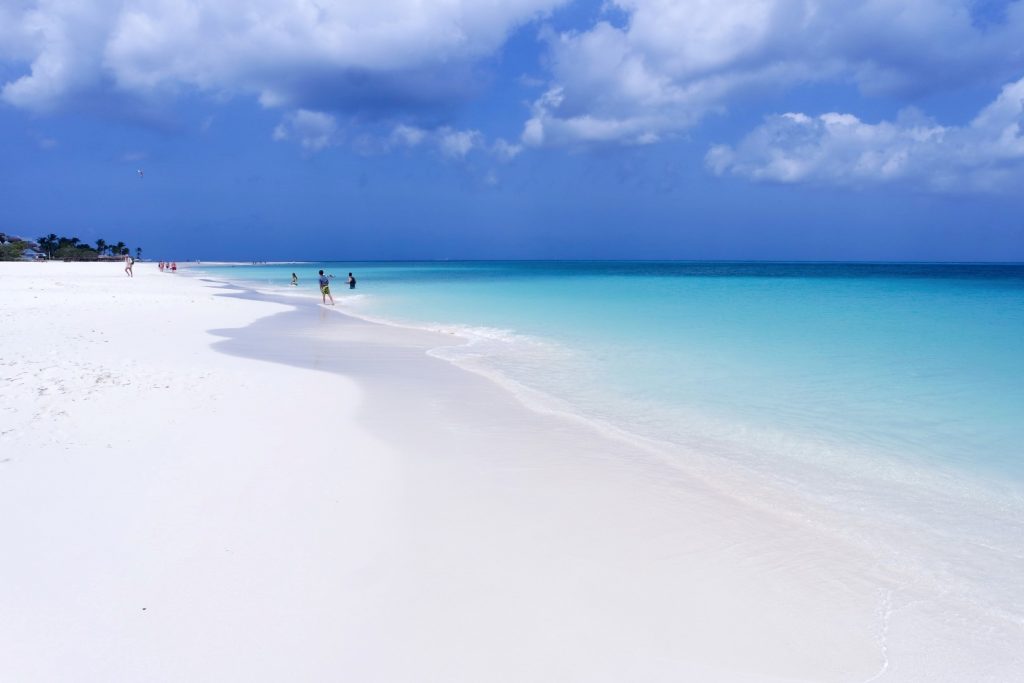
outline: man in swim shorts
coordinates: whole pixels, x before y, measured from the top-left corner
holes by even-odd
[[[329,281],[328,277],[324,275],[324,270],[319,270],[319,284],[322,295],[323,303],[326,304],[329,297],[332,305],[334,305],[334,301],[329,289]]]

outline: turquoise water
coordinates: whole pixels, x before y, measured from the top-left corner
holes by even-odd
[[[766,513],[786,515],[867,554],[866,572],[881,571],[899,587],[891,596],[894,605],[917,605],[921,595],[939,595],[960,605],[955,616],[964,628],[981,634],[1004,633],[1015,653],[1024,639],[1024,265],[966,265],[531,262],[428,263],[331,263],[202,268],[210,273],[263,290],[282,290],[317,305],[316,271],[321,267],[339,277],[333,287],[339,310],[375,320],[458,333],[465,343],[434,349],[433,354],[497,379],[539,409],[567,412],[647,449],[661,460]],[[342,282],[350,270],[359,278],[358,290],[349,291]],[[300,276],[300,288],[288,287],[293,270]]]
[[[281,290],[318,305],[316,272],[320,267],[338,276],[333,288],[339,310],[375,320],[458,333],[465,343],[436,349],[431,353],[499,380],[536,408],[570,413],[648,449],[667,463],[767,512],[787,515],[863,550],[911,592],[921,589],[963,600],[962,618],[978,630],[1005,629],[1024,639],[1024,265],[954,265],[535,262],[293,264],[202,268],[210,273],[263,290]],[[350,270],[359,278],[358,290],[349,291],[342,282]],[[300,288],[288,287],[292,271],[300,276]]]
[[[359,288],[352,293],[339,281],[334,288],[342,307],[364,316],[426,327],[461,330],[474,340],[468,346],[446,352],[454,360],[493,371],[567,403],[575,410],[645,436],[672,441],[750,442],[769,460],[777,456],[812,460],[866,457],[963,470],[1024,483],[1024,265],[937,265],[543,262],[433,262],[419,263],[302,264],[207,269],[242,281],[286,287],[294,270],[315,294],[315,273],[320,266],[342,278],[354,269]]]

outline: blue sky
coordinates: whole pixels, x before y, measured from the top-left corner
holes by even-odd
[[[32,237],[51,232],[142,246],[146,257],[176,259],[653,258],[873,260],[1024,260],[1024,0],[924,0],[853,2],[798,0],[377,0],[373,3],[332,0],[15,0],[0,7],[0,230]]]

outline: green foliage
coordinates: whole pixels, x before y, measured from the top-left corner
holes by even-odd
[[[87,245],[70,244],[70,242],[57,248],[52,254],[52,259],[61,260],[84,261],[93,261],[97,259],[98,255],[96,251],[92,249]]]
[[[11,261],[20,260],[25,249],[28,245],[24,242],[20,241],[14,241],[8,243],[0,244],[0,261]]]
[[[14,238],[8,243],[3,245],[5,248],[0,256],[3,260],[16,260],[24,249],[38,246],[38,250],[49,258],[59,260],[94,261],[105,255],[120,256],[131,254],[131,250],[124,242],[110,243],[103,239],[97,239],[95,248],[77,237],[58,236],[55,232],[37,238],[35,244],[27,241]],[[22,244],[17,256],[11,256],[16,252],[15,248],[9,246],[12,242]],[[141,248],[137,248],[136,253],[141,255]]]

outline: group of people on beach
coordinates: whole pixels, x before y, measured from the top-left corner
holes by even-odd
[[[177,268],[176,262],[172,262],[166,263],[161,261],[158,265],[160,272],[176,272]]]
[[[330,290],[330,279],[334,278],[334,274],[325,275],[324,270],[318,270],[318,282],[322,296],[323,303],[326,304],[328,299],[330,299],[330,304],[334,306],[334,300]],[[349,272],[346,281],[350,289],[355,289],[357,281],[352,272]],[[294,271],[292,274],[291,285],[298,286],[298,276]]]

